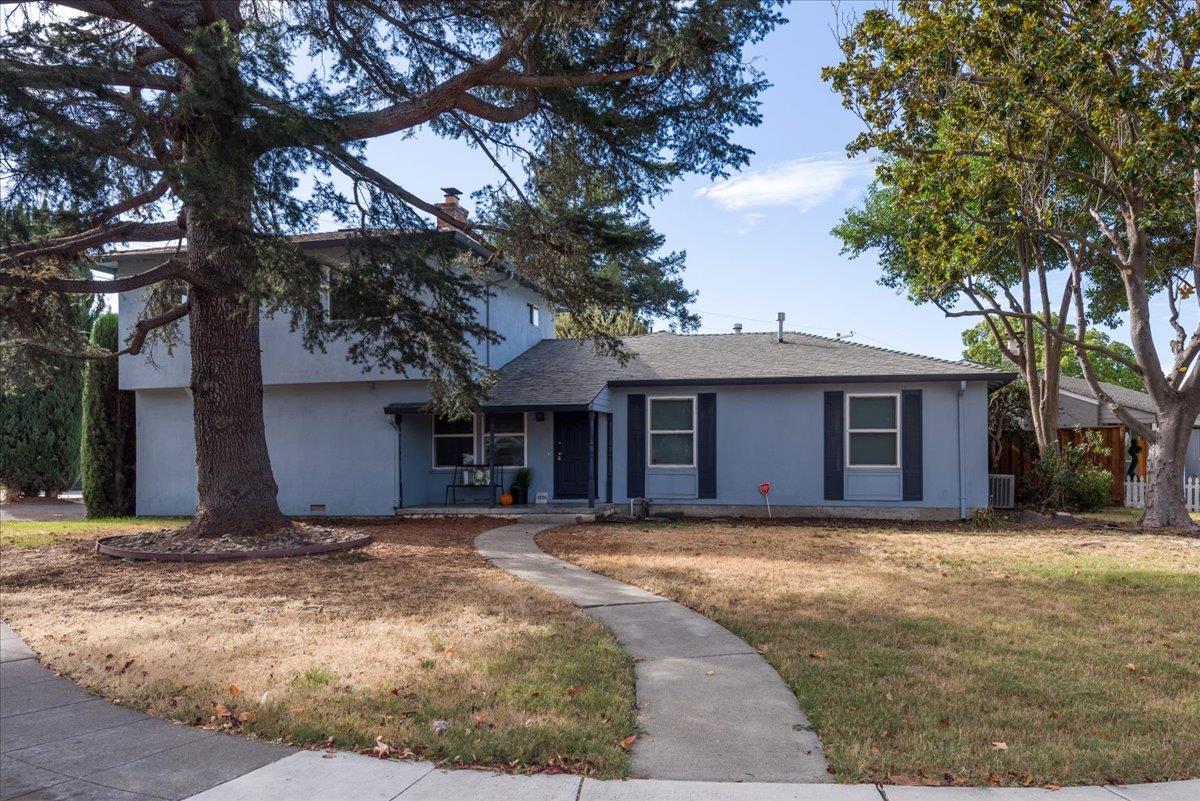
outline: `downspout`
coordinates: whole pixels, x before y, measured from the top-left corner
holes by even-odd
[[[960,382],[956,398],[956,444],[959,514],[960,519],[966,519],[966,500],[964,492],[963,464],[962,415],[962,403],[966,388],[966,380]]]

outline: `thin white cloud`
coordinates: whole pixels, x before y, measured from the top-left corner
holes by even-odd
[[[764,206],[787,205],[798,207],[801,212],[810,210],[830,200],[842,189],[857,179],[871,174],[872,164],[866,159],[852,161],[840,154],[821,154],[814,156],[783,162],[726,179],[696,190],[696,195],[710,199],[726,210],[739,210]]]

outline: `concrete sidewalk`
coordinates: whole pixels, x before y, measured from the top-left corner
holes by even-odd
[[[790,688],[753,648],[718,624],[684,606],[545,554],[535,545],[535,534],[561,524],[552,521],[520,523],[493,529],[477,536],[476,549],[499,567],[565,597],[608,627],[636,661],[636,688],[641,734],[633,748],[630,771],[637,778],[774,782],[829,782],[828,764],[819,741]]]

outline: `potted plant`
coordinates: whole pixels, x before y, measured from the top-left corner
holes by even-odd
[[[532,472],[531,468],[521,468],[516,471],[510,487],[510,491],[516,504],[528,504],[528,493],[531,482]]]

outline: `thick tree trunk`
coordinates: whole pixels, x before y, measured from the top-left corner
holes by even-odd
[[[1147,470],[1145,508],[1141,523],[1148,527],[1190,527],[1194,525],[1187,510],[1184,492],[1184,480],[1187,448],[1192,429],[1193,415],[1186,425],[1180,422],[1186,415],[1178,413],[1160,415],[1160,426],[1155,432],[1156,436],[1149,444],[1146,466]]]
[[[273,475],[266,443],[262,402],[263,396],[258,309],[248,307],[230,292],[192,287],[190,297],[191,375],[199,501],[194,522],[186,530],[199,536],[264,534],[289,524],[277,505],[278,488]],[[254,259],[253,253],[191,216],[188,228],[189,262],[199,273],[236,286],[247,267],[241,260]]]

